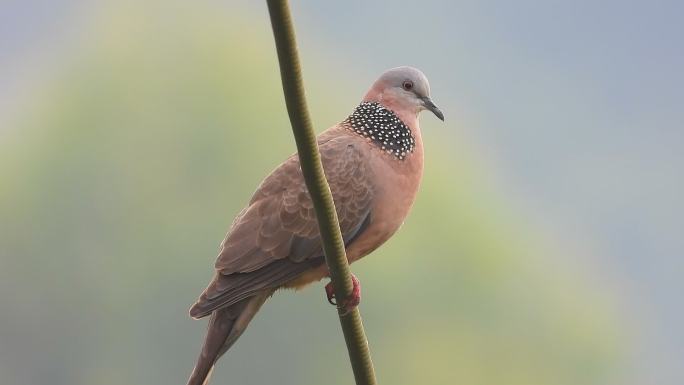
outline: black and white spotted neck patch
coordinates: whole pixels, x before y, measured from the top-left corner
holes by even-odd
[[[358,134],[370,139],[371,142],[383,150],[401,160],[414,150],[415,144],[415,140],[409,128],[390,110],[375,102],[362,102],[347,119],[342,122],[344,126]]]

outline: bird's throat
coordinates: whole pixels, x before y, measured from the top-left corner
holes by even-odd
[[[372,143],[384,151],[395,156],[398,160],[404,160],[407,155],[414,151],[415,145],[415,140],[410,129],[395,113],[376,102],[362,102],[347,119],[342,122],[342,125],[359,135],[365,137]]]

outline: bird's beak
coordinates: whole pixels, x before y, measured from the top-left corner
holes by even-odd
[[[441,111],[428,96],[426,96],[421,98],[424,107],[434,113],[436,117],[437,117],[441,120],[444,121],[444,116],[442,112]]]

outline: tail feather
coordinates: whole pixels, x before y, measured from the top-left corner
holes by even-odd
[[[212,314],[208,325],[208,329],[204,344],[194,369],[188,381],[187,385],[207,385],[212,371],[217,360],[234,344],[244,331],[249,323],[265,301],[272,293],[272,291],[264,291],[230,306],[216,310]]]

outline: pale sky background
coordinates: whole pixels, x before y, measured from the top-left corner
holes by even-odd
[[[675,1],[469,1],[374,2],[362,1],[338,2],[294,1],[293,5],[305,69],[324,73],[323,62],[347,62],[361,85],[371,82],[383,69],[406,64],[421,68],[431,80],[434,99],[446,114],[447,128],[429,124],[447,139],[449,130],[464,130],[492,171],[491,181],[516,204],[560,239],[576,244],[596,260],[596,274],[610,280],[639,337],[640,349],[633,358],[634,376],[645,383],[680,384],[684,381],[684,307],[682,303],[684,264],[684,203],[684,74],[684,3]],[[79,22],[96,3],[71,0],[13,0],[0,2],[0,115],[11,115],[13,104],[24,88],[39,80],[24,78],[26,65],[37,66],[36,60],[77,34]],[[268,28],[264,2],[246,1],[214,1],[218,6],[248,8],[262,24],[257,28]],[[336,48],[322,53],[306,50],[322,44]],[[335,73],[330,74],[330,85],[335,84]]]

